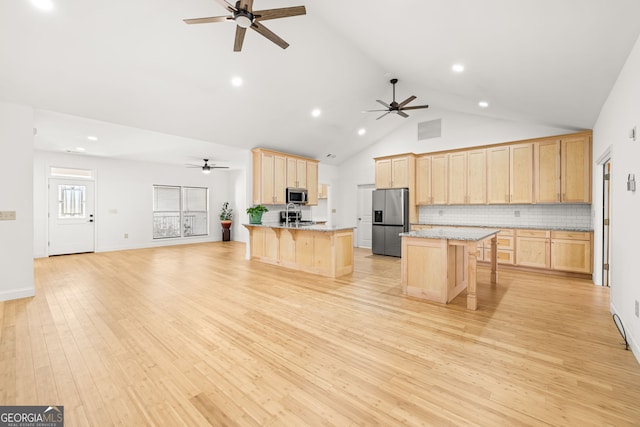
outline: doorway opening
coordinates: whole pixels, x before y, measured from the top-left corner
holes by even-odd
[[[603,212],[602,231],[602,285],[610,288],[610,207],[610,184],[611,162],[610,158],[603,163],[603,193],[602,208]]]

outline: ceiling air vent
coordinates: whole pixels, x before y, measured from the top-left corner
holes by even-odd
[[[441,119],[437,119],[435,120],[427,121],[418,123],[418,140],[423,140],[441,137]]]

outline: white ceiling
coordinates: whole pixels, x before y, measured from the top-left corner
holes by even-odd
[[[239,150],[261,146],[300,154],[337,164],[405,124],[436,117],[450,110],[577,130],[591,128],[605,99],[640,32],[640,0],[255,0],[254,10],[305,5],[308,15],[267,21],[266,26],[291,44],[285,51],[253,31],[247,32],[242,53],[233,52],[234,23],[187,25],[181,19],[228,14],[215,0],[54,0],[55,10],[46,13],[33,8],[29,0],[0,1],[0,100],[31,105],[36,108],[37,148],[62,151],[84,146],[87,154],[180,163],[204,157],[231,164],[243,160]],[[380,107],[374,100],[391,101],[391,77],[398,77],[397,99],[417,95],[411,105],[430,104],[429,110],[410,111],[411,120],[392,115],[376,121],[378,114],[361,111]],[[465,73],[455,75],[450,68],[456,62],[465,64]],[[229,84],[232,76],[241,76],[245,83],[240,89]],[[319,119],[309,115],[313,108],[323,109]],[[491,107],[482,110],[476,105],[483,98]],[[85,141],[88,134],[99,136],[98,142]],[[364,137],[356,134],[362,126],[368,130]],[[326,159],[328,153],[336,154],[336,159]]]

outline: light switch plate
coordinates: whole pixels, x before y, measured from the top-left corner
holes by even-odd
[[[0,221],[5,220],[3,221],[10,220],[16,220],[16,211],[0,211]]]

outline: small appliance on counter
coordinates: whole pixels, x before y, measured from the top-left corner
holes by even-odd
[[[289,220],[288,221],[291,223],[302,220],[302,215],[301,211],[297,210],[291,210],[289,211],[280,211],[280,223],[284,223],[287,222],[286,217],[287,219],[287,215],[289,216]]]
[[[308,193],[307,189],[302,188],[298,188],[286,187],[286,203],[292,203],[300,205],[306,205],[308,202]]]
[[[372,250],[373,254],[387,255],[401,257],[401,238],[398,234],[409,231],[408,196],[408,189],[404,188],[402,189],[385,189],[373,191],[372,198],[372,214],[373,218],[372,233]]]

